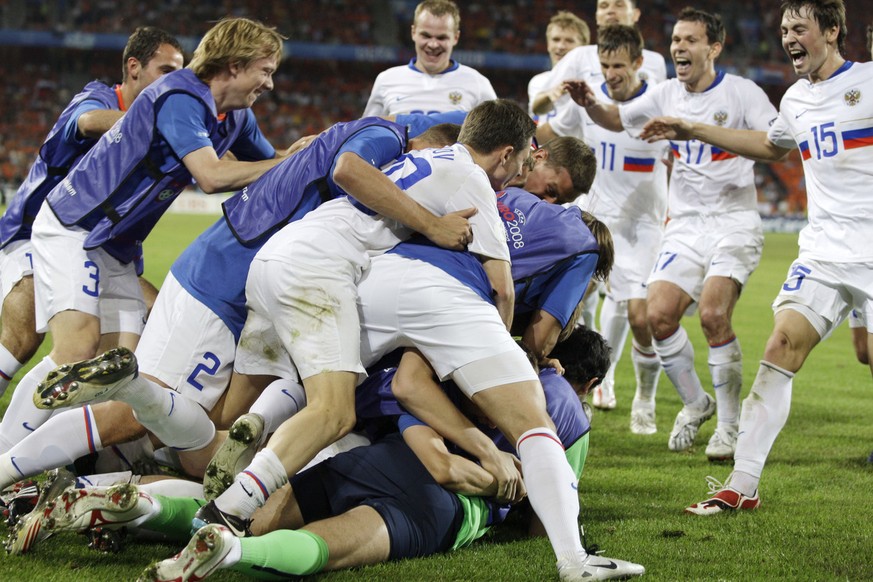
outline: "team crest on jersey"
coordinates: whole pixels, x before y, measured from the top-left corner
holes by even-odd
[[[713,119],[716,125],[720,126],[724,126],[726,124],[728,117],[728,113],[725,111],[719,111],[713,114]]]
[[[860,102],[861,98],[861,92],[857,89],[851,89],[844,94],[844,100],[847,105],[851,107],[856,106]]]
[[[450,93],[449,93],[448,97],[453,105],[458,105],[460,104],[462,99],[462,95],[460,92],[454,91]]]

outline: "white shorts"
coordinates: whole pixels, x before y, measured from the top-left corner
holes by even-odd
[[[214,406],[229,385],[234,361],[236,342],[230,330],[216,314],[184,289],[170,272],[163,283],[136,350],[136,355],[140,371],[158,379],[174,390],[208,410]]]
[[[716,215],[681,217],[668,222],[660,252],[648,280],[649,285],[656,281],[665,281],[675,284],[690,296],[696,303],[699,299],[706,279],[716,276],[731,278],[743,288],[760,260],[764,240],[760,216],[753,210]]]
[[[651,273],[662,242],[664,231],[663,226],[644,222],[632,222],[626,218],[600,217],[609,229],[613,239],[615,250],[615,261],[609,276],[609,295],[612,300],[618,302],[634,299],[646,299],[646,283]]]
[[[803,314],[818,333],[823,340],[848,316],[853,307],[863,317],[869,334],[873,332],[873,263],[829,263],[808,259],[796,259],[788,270],[788,276],[772,305],[774,312],[778,313],[785,309],[793,309]]]
[[[322,372],[345,371],[357,373],[363,378],[365,370],[360,360],[360,328],[356,301],[355,266],[346,261],[332,261],[325,256],[326,271],[302,262],[293,265],[284,261],[255,259],[251,265],[246,285],[247,320],[240,337],[237,355],[237,370],[241,372],[278,375],[287,378],[288,357],[294,363],[302,380]],[[276,373],[277,365],[285,374]]]
[[[866,319],[863,314],[859,310],[852,309],[849,314],[848,319],[848,324],[851,329],[862,328],[866,328]]]
[[[2,295],[0,305],[15,285],[25,277],[33,275],[33,252],[30,240],[20,240],[11,243],[0,250],[0,291]]]
[[[37,332],[48,332],[48,321],[56,314],[66,310],[73,310],[99,317],[102,334],[125,332],[140,334],[145,323],[146,307],[134,264],[123,264],[101,249],[87,251],[82,247],[89,232],[77,227],[63,227],[48,205],[44,204],[35,219],[32,238],[34,257],[35,308]]]
[[[469,364],[505,353],[523,353],[506,329],[495,307],[485,301],[471,289],[440,269],[427,263],[389,253],[373,259],[358,288],[361,317],[361,353],[365,364],[371,365],[384,355],[399,347],[417,347],[434,368],[441,381],[451,376],[453,372]],[[510,369],[493,370],[495,381],[490,387],[512,382],[538,379],[536,374],[525,357],[521,366],[516,366],[514,357]]]

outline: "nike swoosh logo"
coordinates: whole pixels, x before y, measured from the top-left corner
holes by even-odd
[[[245,485],[242,481],[240,481],[240,485],[243,490],[249,497],[253,497],[253,492],[248,490]]]
[[[715,384],[714,383],[713,388],[716,389],[720,388],[721,387],[725,386],[730,382],[721,382],[723,383]]]
[[[592,564],[599,568],[601,568],[615,570],[618,568],[618,564],[610,560],[608,560],[609,564]]]
[[[32,432],[36,430],[36,429],[29,426],[28,422],[23,422],[22,424],[23,428],[27,430]]]
[[[797,119],[806,113],[809,110],[803,110],[803,111],[795,115],[795,119]]]
[[[395,98],[395,102],[398,102],[403,100],[407,98],[409,96],[407,95],[400,95],[402,96],[398,96]]]

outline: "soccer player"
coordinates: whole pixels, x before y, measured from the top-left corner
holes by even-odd
[[[669,450],[684,451],[692,447],[700,425],[718,412],[718,425],[706,448],[709,459],[732,459],[736,442],[741,384],[742,354],[730,320],[741,290],[759,261],[763,242],[761,220],[756,207],[756,194],[752,161],[693,139],[669,143],[674,155],[668,202],[670,219],[656,264],[648,282],[647,313],[656,353],[684,403],[675,421],[668,443]],[[568,82],[572,98],[585,107],[591,120],[612,131],[641,129],[647,120],[668,113],[739,129],[767,130],[777,113],[760,87],[745,79],[715,70],[715,62],[723,47],[725,31],[719,17],[696,9],[684,9],[679,15],[672,34],[671,53],[678,77],[658,85],[639,98],[618,107],[597,100],[592,89],[583,82]],[[716,395],[715,400],[704,391],[694,368],[694,352],[680,319],[694,303],[699,306],[701,325],[710,348],[708,360]]]
[[[873,64],[847,62],[842,55],[846,34],[846,12],[842,0],[784,0],[781,5],[782,45],[800,79],[783,96],[778,117],[768,131],[743,131],[672,118],[653,120],[643,134],[650,138],[697,139],[754,159],[773,161],[783,159],[795,146],[800,149],[807,185],[809,223],[799,234],[799,257],[792,263],[786,280],[773,303],[775,322],[755,380],[743,406],[733,472],[711,498],[692,505],[685,510],[698,515],[711,515],[730,510],[752,510],[760,505],[758,486],[768,454],[789,413],[793,378],[813,348],[844,320],[854,305],[865,317],[870,347],[873,314],[873,256],[867,243],[873,214],[873,198],[868,187],[873,176],[873,150],[871,146],[873,102],[861,97],[873,91]]]
[[[571,50],[553,70],[549,85],[555,87],[561,86],[564,81],[575,79],[591,79],[591,85],[597,88],[603,81],[600,59],[597,45],[587,45]],[[593,329],[599,329],[595,322],[598,296],[604,296],[604,307],[601,314],[601,325],[608,329],[627,329],[627,324],[623,311],[605,296],[606,290],[604,284],[598,284],[597,288],[592,288],[587,295],[583,313],[586,325]],[[618,24],[629,26],[635,26],[641,15],[636,0],[597,0],[596,5],[595,20],[598,30],[603,27]],[[666,80],[666,64],[663,56],[652,51],[643,49],[643,62],[637,74],[640,80],[651,86]],[[607,387],[600,385],[591,395],[591,401],[608,409],[613,403],[608,393],[604,399],[602,391]],[[564,96],[555,102],[555,111],[560,112],[566,109],[576,109],[570,98]],[[550,133],[542,134],[538,132],[538,139],[542,144],[555,135]],[[618,359],[622,353],[617,344],[612,344],[616,349],[612,356]]]
[[[129,37],[123,53],[122,82],[112,88],[98,81],[89,82],[68,104],[48,134],[30,171],[0,221],[0,286],[2,290],[2,309],[0,313],[0,395],[6,390],[12,378],[34,354],[42,342],[44,334],[36,332],[34,308],[33,253],[30,239],[34,220],[45,198],[124,112],[142,90],[162,75],[183,68],[182,47],[176,39],[164,31],[153,27],[139,27]],[[30,432],[18,416],[22,399],[28,406],[32,395],[21,393],[10,405],[0,426],[0,451],[4,452]]]
[[[142,241],[178,193],[194,179],[207,194],[242,188],[281,160],[259,130],[250,107],[261,93],[273,88],[272,77],[281,56],[283,38],[276,31],[248,19],[230,18],[218,22],[203,38],[187,68],[165,75],[142,91],[129,109],[50,193],[35,220],[32,235],[37,329],[52,331],[53,350],[20,381],[21,389],[32,394],[45,375],[60,364],[92,358],[99,348],[117,344],[117,334],[127,334],[129,344],[137,340],[143,326],[144,306],[133,263],[139,253]],[[31,406],[21,418],[31,430],[44,422],[51,413]],[[234,153],[235,160],[222,158],[227,151]]]
[[[593,390],[592,405],[609,410],[615,407],[614,381],[615,369],[622,352],[629,326],[633,333],[632,357],[637,383],[630,423],[631,431],[637,434],[656,433],[654,398],[661,367],[653,348],[646,316],[646,281],[654,265],[663,235],[667,201],[667,166],[661,162],[666,148],[661,144],[650,144],[631,137],[625,132],[613,132],[595,125],[580,106],[563,109],[547,123],[538,127],[538,139],[547,139],[553,135],[575,135],[583,139],[599,156],[598,171],[590,194],[577,200],[578,204],[604,221],[612,234],[616,249],[616,262],[610,276],[607,297],[601,310],[600,330],[612,348],[613,365],[603,382]],[[617,24],[603,27],[598,32],[598,47],[604,82],[594,90],[599,100],[609,105],[629,103],[651,91],[652,87],[638,76],[643,60],[643,38],[635,27]]]
[[[567,53],[578,46],[587,45],[590,41],[590,30],[586,22],[569,11],[558,11],[551,19],[546,30],[547,51],[553,68]],[[543,122],[551,116],[554,107],[553,103],[562,95],[563,87],[560,83],[553,87],[549,86],[551,75],[551,70],[537,74],[531,79],[528,86],[529,112],[538,124]]]
[[[496,94],[488,79],[472,68],[456,62],[450,57],[460,35],[460,15],[458,7],[453,0],[424,0],[417,5],[411,30],[416,56],[408,64],[387,69],[377,76],[362,116],[384,116],[408,113],[428,113],[458,110],[469,111],[484,101],[496,99]]]

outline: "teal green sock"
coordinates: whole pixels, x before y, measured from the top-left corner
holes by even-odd
[[[197,510],[204,505],[205,501],[200,499],[169,497],[161,495],[151,495],[160,505],[160,513],[143,523],[141,527],[183,540],[191,538],[191,522]]]
[[[241,539],[242,556],[238,563],[230,567],[231,570],[242,572],[251,577],[268,580],[286,579],[290,576],[302,576],[319,572],[327,565],[329,554],[327,544],[323,538],[306,530],[278,530],[261,536]]]

